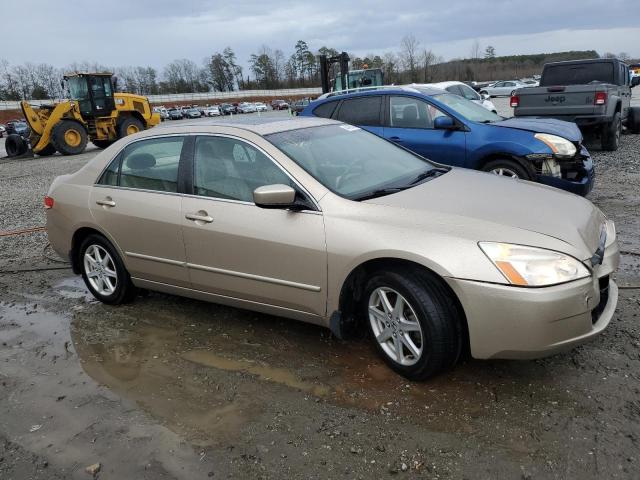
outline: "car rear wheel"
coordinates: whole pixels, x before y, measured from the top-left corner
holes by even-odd
[[[618,111],[614,116],[612,120],[609,124],[605,126],[601,140],[601,146],[603,150],[612,151],[616,151],[619,146],[622,129],[622,125],[620,113]]]
[[[518,179],[531,180],[530,176],[524,167],[514,160],[504,159],[500,159],[496,160],[493,160],[487,163],[482,169],[483,171],[497,175],[504,176],[511,178]]]
[[[114,305],[128,302],[134,299],[138,290],[131,281],[130,276],[117,252],[110,242],[100,235],[94,234],[89,236],[82,242],[79,252],[79,262],[84,282],[95,298],[104,303]]]
[[[385,362],[395,371],[408,379],[421,380],[437,374],[455,365],[462,351],[461,319],[448,293],[442,286],[439,280],[428,275],[405,269],[401,270],[381,271],[372,276],[366,285],[362,308],[372,343]]]

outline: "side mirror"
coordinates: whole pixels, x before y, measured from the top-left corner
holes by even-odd
[[[636,76],[632,78],[631,83],[631,88],[632,88],[640,84],[640,76]]]
[[[454,119],[448,116],[438,116],[434,121],[434,129],[451,130],[456,128],[455,125]]]
[[[482,100],[489,100],[491,98],[489,94],[485,93],[482,93],[481,96]]]
[[[282,184],[275,184],[258,187],[254,190],[253,195],[254,202],[257,207],[275,209],[284,209],[293,206],[295,202],[296,192],[292,187]]]

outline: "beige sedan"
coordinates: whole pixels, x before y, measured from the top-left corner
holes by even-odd
[[[140,288],[201,299],[323,325],[341,338],[365,328],[378,352],[394,370],[410,379],[422,379],[452,367],[466,350],[475,358],[534,358],[569,349],[603,332],[614,315],[618,294],[611,276],[618,266],[619,254],[614,224],[586,199],[553,188],[478,172],[437,165],[359,128],[329,120],[301,119],[258,124],[169,126],[126,137],[102,152],[75,174],[56,178],[45,200],[48,234],[55,251],[69,259],[94,296],[108,305],[132,301]]]

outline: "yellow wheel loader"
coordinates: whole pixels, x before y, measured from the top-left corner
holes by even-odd
[[[52,105],[44,105],[35,109],[26,101],[21,101],[21,109],[30,128],[28,142],[18,135],[9,135],[4,146],[8,156],[13,157],[27,154],[30,147],[32,152],[41,156],[53,155],[57,151],[64,155],[79,154],[85,150],[88,140],[100,148],[105,148],[124,136],[136,133],[159,124],[161,120],[159,113],[153,112],[147,97],[124,93],[115,93],[114,83],[111,73],[75,73],[64,76],[70,100]]]

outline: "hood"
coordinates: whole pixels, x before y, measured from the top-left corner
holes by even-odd
[[[502,177],[472,170],[453,168],[450,172],[407,190],[365,201],[371,203],[416,211],[427,220],[445,215],[452,216],[461,227],[482,222],[486,225],[478,241],[487,240],[529,244],[534,247],[537,235],[530,237],[519,235],[510,239],[508,232],[515,228],[522,232],[531,232],[553,238],[574,248],[561,251],[578,255],[582,261],[591,257],[598,247],[601,227],[606,221],[604,215],[589,201],[579,196],[554,188],[530,182]]]
[[[582,135],[579,129],[575,123],[565,121],[551,118],[527,117],[514,117],[501,121],[492,123],[491,125],[529,131],[536,133],[546,133],[560,136],[572,142],[582,142]]]

